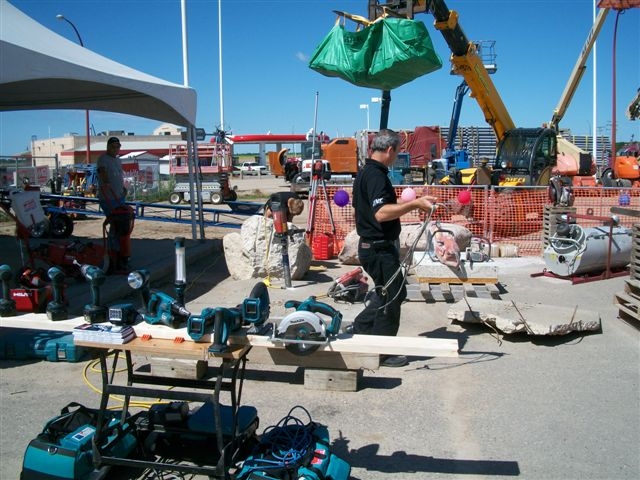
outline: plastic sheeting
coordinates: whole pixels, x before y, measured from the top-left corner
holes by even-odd
[[[309,63],[310,68],[328,77],[338,77],[358,86],[387,90],[391,90],[442,67],[442,61],[435,51],[427,29],[422,22],[412,20],[395,18],[381,18],[361,30],[352,32],[345,29],[343,25],[337,23],[316,49]]]

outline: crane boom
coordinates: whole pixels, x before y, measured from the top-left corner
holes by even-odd
[[[451,51],[451,60],[453,72],[463,77],[471,91],[471,95],[476,101],[483,112],[486,121],[493,129],[498,141],[504,138],[506,131],[513,129],[515,125],[504,104],[480,57],[477,53],[476,45],[468,39],[458,22],[458,13],[449,9],[443,0],[429,0],[426,7],[435,19],[434,25],[436,29],[440,31]]]
[[[369,15],[371,19],[376,18],[379,11],[385,10],[412,17],[415,12],[430,12],[434,18],[434,26],[441,33],[451,52],[452,73],[462,76],[469,88],[472,96],[480,107],[488,124],[492,127],[498,142],[502,140],[507,132],[515,127],[514,123],[503,102],[477,50],[477,46],[469,40],[458,22],[458,12],[449,9],[443,0],[416,0],[410,1],[392,0],[381,6],[378,0],[369,0]]]
[[[600,9],[593,25],[587,36],[587,39],[582,49],[559,101],[553,113],[550,125],[555,131],[559,131],[559,123],[564,116],[586,69],[586,63],[593,47],[610,9],[607,8]]]

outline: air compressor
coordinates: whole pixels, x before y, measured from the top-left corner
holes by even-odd
[[[548,269],[554,274],[560,276],[575,276],[591,273],[602,272],[608,269],[620,269],[628,265],[630,261],[632,245],[632,233],[630,229],[619,226],[616,217],[611,217],[608,221],[610,225],[591,227],[583,227],[577,224],[566,221],[558,223],[556,233],[549,239],[549,243],[544,249],[543,258]]]

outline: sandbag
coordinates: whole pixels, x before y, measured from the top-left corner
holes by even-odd
[[[328,77],[338,77],[358,86],[387,90],[391,90],[442,67],[442,61],[434,49],[431,39],[424,23],[409,19],[382,17],[359,31],[349,31],[338,22],[316,49],[309,63],[310,68]]]

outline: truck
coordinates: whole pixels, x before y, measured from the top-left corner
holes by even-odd
[[[439,126],[417,126],[412,129],[398,129],[401,139],[399,154],[405,154],[392,167],[397,170],[389,177],[398,184],[428,183],[430,169],[434,161],[441,158],[446,147],[441,130]],[[363,165],[370,152],[370,144],[376,132],[367,130],[363,130],[356,133],[358,146],[359,164]]]
[[[197,176],[196,184],[200,184],[200,193],[203,202],[209,202],[215,205],[221,204],[226,201],[233,201],[237,200],[237,194],[230,186],[229,180],[232,174],[232,146],[224,141],[212,143],[198,143],[196,147],[197,161],[193,169],[192,175]],[[190,178],[188,160],[188,152],[186,143],[170,144],[169,149],[170,166],[169,171],[175,181],[175,186],[169,197],[169,202],[174,205],[190,201]]]
[[[315,160],[321,160],[323,176],[328,184],[351,184],[359,169],[358,150],[356,138],[352,137],[339,137],[324,143],[316,142],[316,152],[312,156],[312,142],[301,151],[303,156],[297,164],[295,171],[292,167],[289,171],[291,190],[302,195],[309,191],[310,183],[312,176],[312,166]]]
[[[516,128],[479,54],[477,45],[468,39],[458,20],[459,16],[457,12],[449,9],[444,0],[426,0],[410,2],[396,1],[382,4],[377,0],[369,0],[369,17],[372,21],[385,10],[411,18],[417,13],[429,13],[435,18],[434,27],[441,33],[451,52],[450,59],[453,73],[462,76],[483,113],[486,121],[492,128],[497,140],[496,155],[491,174],[491,184],[501,186],[542,185],[548,184],[552,169],[556,166],[558,154],[557,132],[551,128]],[[389,92],[383,91],[381,114],[381,120],[387,119],[390,100]],[[381,127],[386,122],[381,121]]]

